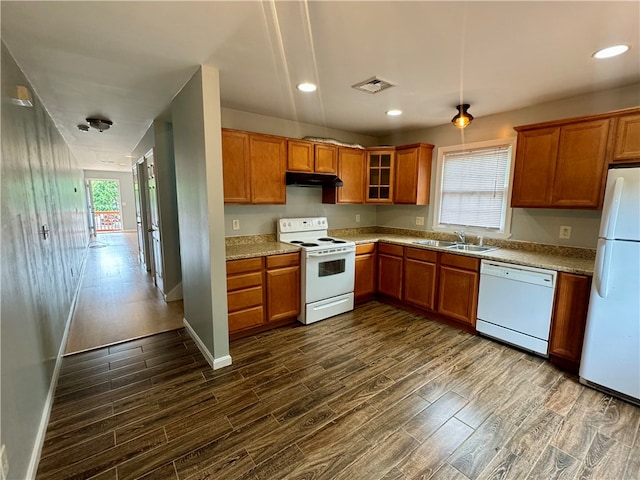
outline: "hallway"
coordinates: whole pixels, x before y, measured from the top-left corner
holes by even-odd
[[[66,347],[65,355],[70,354],[162,332],[183,328],[183,301],[166,303],[161,293],[156,289],[151,276],[144,271],[139,260],[136,232],[119,232],[100,234],[90,245],[81,286],[71,324]]]

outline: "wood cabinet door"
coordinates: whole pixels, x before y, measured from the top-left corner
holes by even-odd
[[[366,154],[365,150],[340,147],[338,149],[338,175],[344,184],[342,187],[337,187],[337,203],[364,203],[365,177],[365,168]]]
[[[557,153],[560,134],[560,127],[553,127],[519,132],[517,138],[517,148],[514,167],[514,174],[511,207],[551,207]]]
[[[333,174],[337,174],[338,152],[337,146],[328,144],[314,144],[315,160],[315,172],[320,173]]]
[[[606,151],[610,119],[599,120],[568,125],[561,127],[553,190],[552,203],[553,207],[572,208],[599,208],[602,204],[606,167]]]
[[[553,363],[557,363],[571,371],[577,372],[580,364],[584,334],[585,330],[591,284],[591,277],[560,272],[557,278],[556,291],[550,336],[549,353]]]
[[[379,253],[378,256],[378,270],[377,291],[380,293],[399,300],[402,298],[402,284],[403,258]]]
[[[354,294],[356,301],[366,300],[372,298],[375,292],[376,284],[376,278],[375,271],[376,257],[375,253],[370,253],[368,254],[356,255],[355,260],[355,277]]]
[[[615,132],[614,150],[611,161],[615,163],[624,162],[636,161],[640,160],[640,113],[636,114],[628,115],[618,117]]]
[[[479,273],[475,271],[463,270],[453,267],[445,266],[441,266],[439,270],[439,283],[438,304],[437,311],[442,314],[471,326],[475,328],[477,308],[477,302],[479,282]]]
[[[300,140],[287,139],[287,171],[314,172],[314,143]]]
[[[266,271],[266,276],[267,322],[271,322],[297,316],[300,312],[300,266],[289,267],[276,269]]]
[[[221,134],[222,144],[223,176],[224,203],[238,203],[245,204],[251,202],[251,174],[249,150],[249,135],[246,133],[227,130],[223,129]]]
[[[436,263],[423,261],[411,258],[405,258],[404,263],[404,278],[406,279],[403,291],[403,300],[408,303],[430,310],[435,310],[436,288],[436,277],[437,267]]]
[[[433,145],[425,144],[420,144],[407,147],[397,148],[395,158],[395,172],[393,198],[393,203],[400,204],[429,205],[430,197],[431,169]]]
[[[251,172],[251,203],[258,204],[286,204],[286,197],[285,173],[286,169],[286,139],[282,137],[256,134],[249,134],[249,145]]]

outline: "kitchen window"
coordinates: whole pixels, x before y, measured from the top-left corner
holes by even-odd
[[[510,236],[511,210],[509,206],[512,165],[512,156],[515,146],[515,138],[505,139],[471,144],[442,147],[438,149],[437,176],[433,228],[437,231],[448,231],[463,230],[468,233],[496,238],[506,238]]]

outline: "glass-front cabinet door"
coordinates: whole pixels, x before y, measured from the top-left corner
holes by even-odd
[[[369,149],[367,153],[367,194],[366,203],[392,203],[393,199],[393,195],[392,186],[393,186],[394,162],[395,152],[393,148],[386,148],[382,149]]]

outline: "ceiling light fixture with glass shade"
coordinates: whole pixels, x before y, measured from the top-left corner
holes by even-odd
[[[630,48],[629,45],[623,44],[611,46],[599,50],[593,53],[591,57],[598,59],[604,59],[609,58],[620,55],[627,52]]]
[[[317,86],[315,84],[307,82],[305,82],[297,85],[298,90],[306,93],[313,92],[317,90]]]
[[[386,110],[386,115],[391,116],[399,116],[403,114],[402,110],[398,109],[391,109],[387,111]]]
[[[471,123],[474,118],[468,111],[470,104],[462,104],[455,107],[459,111],[451,120],[452,124],[458,128],[462,129],[466,127]]]

